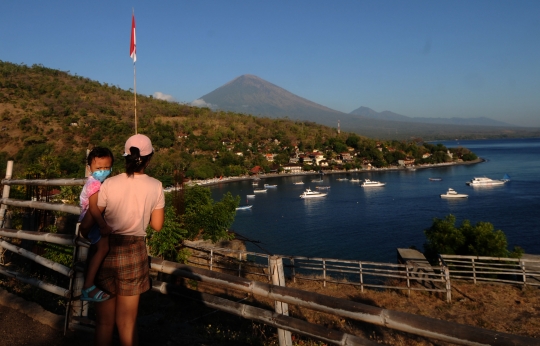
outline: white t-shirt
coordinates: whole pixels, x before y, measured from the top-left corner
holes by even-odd
[[[144,174],[136,175],[129,177],[125,173],[106,179],[102,185],[98,197],[98,207],[106,207],[104,218],[108,225],[114,230],[113,234],[139,236],[146,236],[146,229],[150,221],[151,213],[156,209],[161,209],[165,207],[165,202],[163,190],[161,182]]]

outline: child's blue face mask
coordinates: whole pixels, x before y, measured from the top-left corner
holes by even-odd
[[[92,173],[92,176],[97,180],[101,182],[102,182],[108,177],[111,172],[111,170],[97,170]]]

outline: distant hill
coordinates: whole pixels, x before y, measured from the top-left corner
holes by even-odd
[[[469,126],[473,125],[482,126],[491,126],[514,127],[514,125],[484,117],[466,118],[455,117],[449,118],[438,118],[416,117],[410,117],[388,111],[377,112],[367,107],[361,106],[348,114],[357,115],[369,118],[383,120],[409,122],[432,124],[448,124]]]
[[[239,77],[203,96],[196,101],[194,105],[206,105],[211,108],[231,111],[248,114],[266,116],[272,118],[280,118],[287,117],[294,120],[307,120],[330,126],[337,127],[337,120],[341,118],[351,118],[351,116],[346,114],[326,107],[295,95],[282,88],[279,87],[256,76],[247,74]]]
[[[378,112],[366,107],[361,107],[348,114],[334,110],[293,94],[282,88],[253,75],[242,75],[196,100],[192,104],[196,106],[204,106],[216,110],[224,110],[264,117],[281,118],[314,122],[336,128],[339,119],[342,131],[348,131],[372,138],[389,139],[408,139],[414,137],[421,137],[427,139],[458,138],[494,138],[524,136],[530,136],[530,130],[537,134],[540,129],[533,129],[521,128],[486,118],[466,119],[462,118],[438,119],[409,117],[388,111]]]

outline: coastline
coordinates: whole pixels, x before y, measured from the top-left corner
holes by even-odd
[[[263,179],[268,178],[282,177],[305,176],[317,176],[321,174],[317,172],[309,171],[310,172],[294,173],[275,173],[261,174],[254,176],[244,175],[246,176],[214,178],[205,180],[190,181],[185,183],[188,186],[196,185],[203,186],[211,186],[225,183],[249,180],[253,180],[257,178]],[[356,169],[350,170],[333,170],[323,171],[324,175],[356,173],[365,173],[383,171],[407,171],[411,169],[403,167],[390,167],[388,168]],[[482,158],[477,158],[476,160],[435,164],[430,164],[414,166],[415,170],[441,167],[459,165],[470,165],[485,162],[486,160]]]

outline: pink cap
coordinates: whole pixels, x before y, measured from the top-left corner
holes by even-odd
[[[151,154],[154,150],[152,146],[151,140],[146,136],[141,134],[137,134],[132,136],[126,141],[125,146],[125,152],[122,156],[127,156],[131,154],[130,149],[132,147],[138,148],[140,152],[140,156],[146,156]]]

